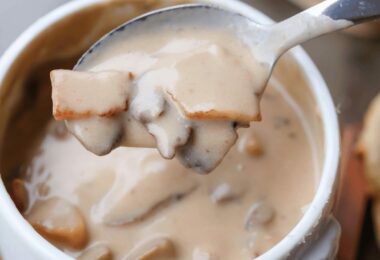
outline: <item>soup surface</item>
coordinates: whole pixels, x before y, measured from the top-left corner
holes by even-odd
[[[313,150],[307,137],[307,132],[303,123],[302,114],[278,84],[274,80],[262,99],[263,122],[248,129],[239,129],[239,139],[219,166],[210,175],[198,175],[182,166],[177,160],[164,160],[155,149],[143,148],[119,148],[102,157],[91,154],[68,132],[62,122],[50,122],[41,141],[36,146],[26,166],[25,175],[11,181],[11,192],[27,220],[44,236],[54,244],[72,256],[90,259],[97,255],[112,256],[116,259],[249,259],[268,250],[288,233],[300,219],[312,199],[316,185]]]
[[[229,151],[221,164],[209,175],[198,175],[182,166],[178,160],[164,160],[156,149],[118,148],[102,157],[90,153],[66,129],[63,123],[50,120],[51,109],[49,73],[51,69],[71,68],[81,51],[102,34],[124,21],[158,6],[187,1],[126,1],[108,1],[95,9],[79,15],[72,22],[47,33],[29,54],[28,60],[40,59],[28,72],[30,76],[25,84],[25,95],[8,128],[4,142],[1,165],[2,176],[13,199],[20,211],[39,233],[56,246],[71,256],[81,259],[191,259],[195,260],[248,259],[260,255],[272,247],[288,233],[302,217],[314,195],[318,172],[315,166],[315,153],[302,112],[285,92],[279,83],[273,80],[268,87],[261,103],[263,122],[252,124],[251,128],[238,130],[239,138]],[[91,34],[86,33],[93,29],[94,20],[113,21]],[[95,37],[83,42],[79,40],[85,34]],[[59,51],[70,46],[67,56]],[[77,35],[64,27],[79,29]],[[41,49],[44,56],[34,55]],[[85,70],[95,70],[90,64]]]

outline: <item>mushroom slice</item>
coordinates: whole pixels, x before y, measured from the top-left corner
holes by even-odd
[[[123,139],[124,135],[123,126],[123,122],[120,115],[119,116],[111,117],[112,118],[95,116],[89,118],[70,120],[66,121],[66,125],[69,130],[81,143],[86,149],[92,152],[97,155],[104,155],[108,153],[120,143]]]
[[[173,243],[169,238],[162,236],[159,236],[151,238],[141,242],[130,251],[122,260],[150,260],[169,259],[175,257],[176,253],[175,251],[175,247]]]
[[[162,115],[159,117],[146,124],[147,130],[151,134],[155,137],[157,143],[157,147],[160,153],[163,157],[167,159],[171,159],[174,157],[177,147],[184,145],[188,141],[191,131],[189,123],[187,123],[173,106],[167,105]]]
[[[194,125],[191,137],[186,145],[178,148],[178,157],[182,164],[188,168],[192,168],[200,173],[208,173],[218,166],[221,161],[226,154],[236,141],[237,134],[232,122],[218,121],[208,121],[206,122],[198,122]]]
[[[54,197],[47,200],[37,202],[26,216],[26,218],[35,229],[43,236],[49,240],[65,247],[68,247],[76,249],[82,249],[86,244],[88,240],[88,237],[84,219],[79,211],[76,207],[65,200],[57,197]]]
[[[106,246],[101,244],[96,245],[92,246],[84,251],[77,259],[78,260],[112,260],[112,253],[110,249]]]
[[[250,232],[254,230],[255,227],[260,227],[264,226],[269,223],[273,220],[275,216],[275,212],[273,208],[271,206],[264,202],[260,202],[253,204],[249,210],[247,215],[245,219],[245,223],[244,225],[246,230]]]
[[[90,117],[95,115],[100,116],[111,116],[117,113],[124,111],[128,108],[128,100],[131,81],[128,73],[115,71],[95,72],[83,72],[67,70],[52,70],[51,74],[53,109],[53,114],[56,120],[74,119]]]
[[[143,159],[138,169],[133,172],[122,180],[117,178],[114,183],[111,189],[99,203],[93,207],[92,213],[93,217],[99,221],[108,225],[120,225],[132,223],[141,220],[158,209],[167,206],[194,191],[198,184],[195,177],[184,170],[178,171],[178,162],[172,161],[163,161],[159,154],[155,153]],[[123,178],[124,175],[118,177]]]

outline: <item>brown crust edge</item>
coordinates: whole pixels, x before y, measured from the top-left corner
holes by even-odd
[[[186,110],[182,105],[173,95],[173,94],[168,91],[166,91],[166,92],[173,101],[181,110],[188,119],[199,120],[226,120],[242,122],[261,121],[262,119],[261,115],[260,113],[250,116],[228,111],[221,112],[214,109],[206,110],[208,111],[190,112],[186,111]]]
[[[88,118],[93,116],[110,117],[128,110],[128,100],[127,100],[124,107],[113,108],[113,109],[106,111],[102,113],[95,113],[92,111],[87,111],[81,112],[79,113],[72,110],[67,109],[65,110],[60,109],[58,105],[53,107],[53,115],[55,120],[68,120],[83,119]]]

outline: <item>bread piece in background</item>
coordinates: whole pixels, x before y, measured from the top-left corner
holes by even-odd
[[[364,165],[365,175],[366,176],[373,200],[372,209],[372,217],[375,228],[375,232],[378,248],[380,248],[380,92],[371,103],[365,116],[363,128],[358,145],[358,153],[362,156]]]
[[[380,195],[380,95],[379,93],[371,103],[366,114],[364,119],[364,123],[362,133],[358,145],[358,151],[363,157],[364,164],[365,168],[365,173],[367,178],[369,182],[370,188],[374,195]]]

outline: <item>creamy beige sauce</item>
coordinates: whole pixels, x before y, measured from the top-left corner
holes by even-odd
[[[197,28],[184,26],[176,28],[161,28],[148,33],[138,33],[132,37],[121,34],[97,49],[94,54],[77,68],[85,75],[80,79],[77,72],[57,71],[52,73],[54,107],[63,107],[67,99],[71,98],[71,109],[77,113],[77,119],[67,121],[68,128],[89,150],[99,155],[109,153],[114,147],[135,145],[142,146],[148,142],[138,143],[142,139],[152,139],[143,131],[134,132],[132,136],[135,140],[128,136],[129,128],[135,129],[137,124],[143,124],[147,132],[154,137],[155,141],[150,141],[151,146],[156,146],[163,157],[169,159],[177,155],[182,164],[201,172],[209,172],[216,167],[237,139],[236,130],[237,126],[247,126],[250,121],[260,120],[259,99],[264,89],[263,78],[268,77],[268,68],[255,60],[251,49],[242,42],[234,33],[218,28]],[[100,118],[99,109],[96,104],[91,118],[83,116],[83,105],[81,100],[89,99],[98,101],[99,107],[103,108],[109,104],[109,98],[98,99],[102,92],[119,97],[120,90],[116,87],[108,88],[106,82],[103,88],[94,87],[94,98],[89,91],[77,92],[79,96],[66,94],[72,89],[69,84],[91,90],[95,72],[102,76],[98,80],[105,83],[104,76],[109,75],[111,84],[126,75],[132,75],[132,84],[124,84],[130,88],[131,97],[125,101],[129,104],[127,112],[128,116],[115,116],[111,118]],[[111,111],[117,110],[120,106],[117,102],[114,107],[109,106]],[[120,72],[120,78],[113,77],[112,71]],[[58,102],[54,97],[63,96]],[[65,119],[71,119],[69,114]]]
[[[262,99],[263,122],[248,129],[239,129],[239,139],[211,175],[197,175],[185,168],[176,160],[164,160],[155,149],[120,148],[103,157],[99,157],[85,150],[75,138],[65,131],[63,123],[51,122],[43,139],[28,163],[24,180],[29,200],[24,215],[36,229],[58,247],[74,257],[81,255],[82,259],[91,259],[93,255],[123,259],[250,259],[263,253],[283,238],[300,219],[313,197],[315,184],[314,179],[316,173],[313,164],[314,155],[299,113],[274,87],[270,86]],[[63,212],[64,218],[57,212]]]

